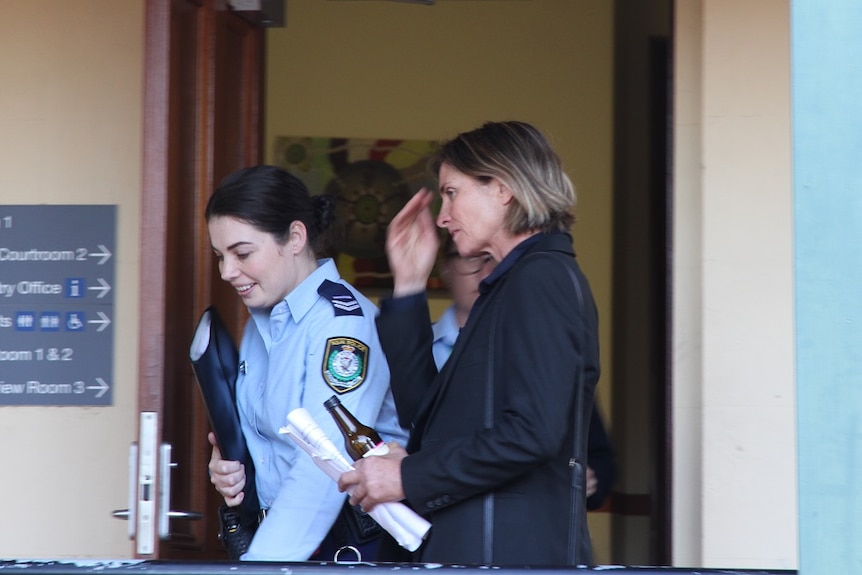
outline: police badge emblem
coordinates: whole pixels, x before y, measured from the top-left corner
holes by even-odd
[[[327,339],[322,370],[322,374],[329,387],[339,394],[349,391],[358,387],[365,379],[367,371],[368,355],[368,346],[358,340],[345,337],[335,337]]]

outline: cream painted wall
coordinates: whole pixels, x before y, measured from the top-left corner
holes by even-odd
[[[695,0],[677,3],[675,188],[674,383],[674,565],[746,568],[797,568],[797,526],[791,180],[789,6],[785,0]]]
[[[107,204],[118,205],[115,299],[113,405],[104,407],[56,407],[0,406],[0,453],[5,464],[0,481],[5,519],[0,530],[0,558],[129,557],[132,549],[126,533],[127,523],[111,517],[111,510],[127,507],[128,450],[135,434],[137,387],[139,240],[143,2],[139,0],[0,0],[0,201],[4,204]]]
[[[597,300],[600,315],[603,374],[597,393],[610,428],[611,351],[612,111],[613,3],[590,0],[552,0],[476,2],[438,0],[434,7],[395,2],[341,2],[326,0],[288,1],[285,28],[270,30],[268,38],[268,83],[266,109],[266,161],[274,163],[273,146],[275,136],[431,139],[446,139],[489,120],[518,119],[534,123],[549,135],[579,193],[578,222],[574,228],[575,244]],[[607,514],[590,514],[597,561],[609,562],[610,528]],[[432,315],[438,315],[448,302],[432,301]]]

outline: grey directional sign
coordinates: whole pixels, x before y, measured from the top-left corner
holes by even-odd
[[[0,205],[0,405],[113,405],[113,362],[116,205]]]

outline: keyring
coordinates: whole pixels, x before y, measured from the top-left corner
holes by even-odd
[[[357,558],[354,562],[362,562],[362,557],[360,551],[355,547],[351,545],[347,545],[340,548],[335,552],[334,557],[334,562],[339,563],[339,557],[342,551],[348,550],[353,551]],[[345,561],[346,564],[351,561]]]

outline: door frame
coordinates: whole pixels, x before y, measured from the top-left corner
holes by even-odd
[[[183,336],[192,331],[205,304],[218,302],[227,323],[237,338],[245,311],[236,297],[226,298],[212,264],[201,211],[216,181],[239,166],[259,163],[262,156],[264,36],[263,25],[272,21],[258,11],[233,12],[227,0],[144,0],[144,67],[140,271],[140,329],[138,390],[138,412],[150,414],[156,420],[156,446],[164,443],[165,418],[168,378],[189,381],[192,366],[174,360],[172,327],[180,326]],[[207,418],[199,395],[191,391],[189,408],[187,436],[193,453],[188,463],[194,480],[190,488],[197,505],[203,505],[204,520],[173,546],[159,540],[157,533],[153,538],[152,553],[139,553],[137,542],[132,547],[136,557],[150,559],[226,559],[222,545],[215,538],[218,529],[215,511],[220,500],[205,477],[210,448],[206,442]],[[194,111],[192,158],[194,175],[192,189],[178,189],[171,171],[182,153],[175,132],[179,130],[175,112],[180,88],[171,73],[177,57],[171,34],[176,31],[175,14],[184,9],[192,12],[195,24],[195,76],[191,107]],[[190,285],[176,285],[176,278],[169,278],[169,260],[174,252],[189,254]],[[229,66],[243,74],[235,97],[220,97],[230,82],[217,85],[222,59],[230,59]],[[169,288],[191,290],[192,309],[169,310]],[[221,30],[243,26],[251,32],[238,40],[243,47],[239,56],[222,48],[224,42],[237,42],[238,34],[227,39]],[[188,226],[184,239],[193,245],[177,250],[170,245],[176,226]],[[156,473],[152,487],[156,510],[159,506],[160,479]],[[145,445],[138,418],[137,445]],[[220,142],[216,136],[235,135],[236,141]],[[187,373],[168,374],[182,363]],[[137,508],[130,519],[141,518]],[[178,202],[177,194],[189,195]]]

